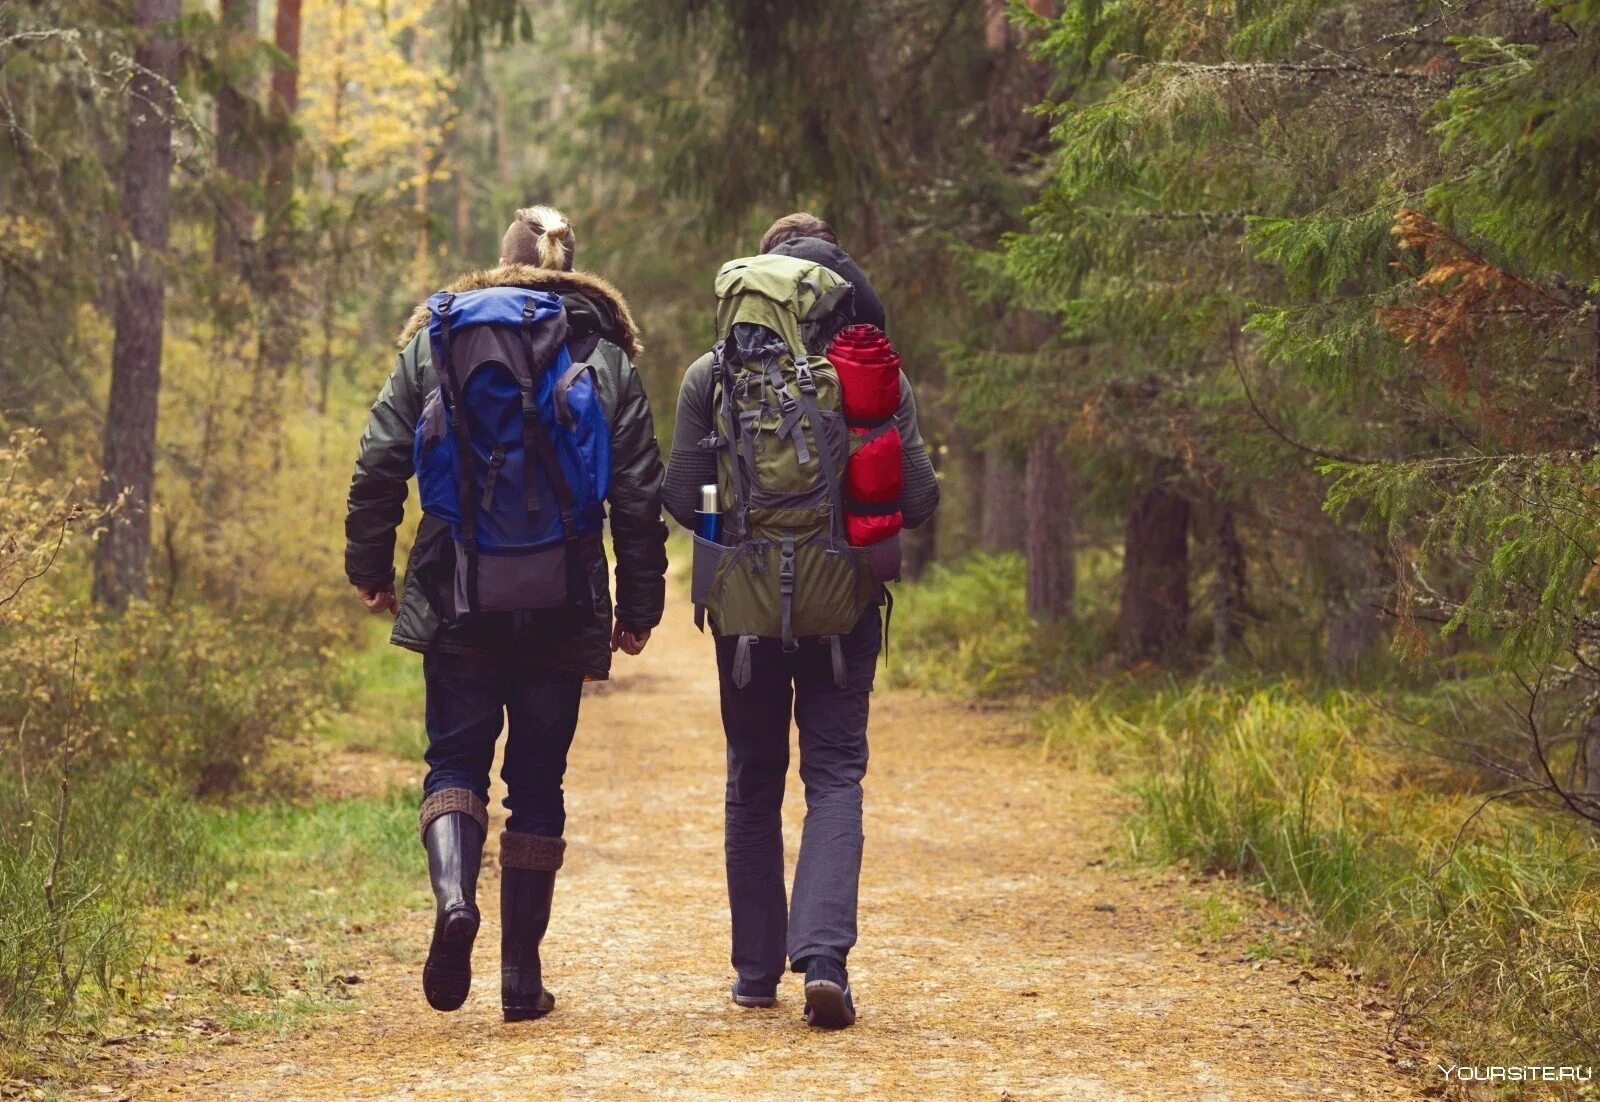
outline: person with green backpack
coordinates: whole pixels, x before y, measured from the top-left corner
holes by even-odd
[[[868,760],[868,700],[884,635],[885,584],[899,574],[898,538],[857,547],[846,532],[845,467],[860,441],[844,415],[839,372],[824,354],[841,329],[859,323],[885,328],[885,313],[871,285],[823,220],[801,213],[779,219],[763,238],[760,255],[729,262],[716,276],[717,344],[685,372],[662,503],[679,523],[694,529],[714,505],[716,538],[696,535],[691,589],[699,623],[714,635],[729,766],[725,806],[725,851],[732,920],[733,1001],[744,1007],[773,1007],[785,968],[805,974],[805,1020],[818,1028],[844,1028],[856,1019],[846,960],[857,938],[857,898],[864,837],[862,783]],[[899,373],[900,403],[891,427],[900,436],[903,486],[896,510],[912,529],[932,518],[939,489],[918,425],[910,381]],[[791,898],[786,901],[781,814],[792,723],[799,728],[800,771],[808,806]]]

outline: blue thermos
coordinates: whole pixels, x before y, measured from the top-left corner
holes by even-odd
[[[701,486],[700,506],[698,510],[697,536],[709,542],[720,543],[721,515],[719,509],[717,484]]]

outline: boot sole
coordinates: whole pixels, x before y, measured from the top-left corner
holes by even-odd
[[[828,980],[818,980],[805,983],[805,1018],[807,1024],[816,1028],[834,1030],[846,1028],[856,1023],[856,1015],[848,991],[835,982]]]
[[[429,1005],[436,1010],[446,1012],[457,1010],[463,1005],[470,992],[471,980],[471,953],[479,925],[479,918],[466,910],[457,910],[447,915],[442,924],[437,925],[423,972],[423,990]]]
[[[523,1022],[537,1020],[551,1013],[555,1006],[555,997],[547,989],[541,993],[536,1007],[503,1007],[503,1020],[507,1023]]]
[[[777,996],[758,996],[742,995],[738,993],[737,984],[732,988],[731,999],[737,1005],[743,1008],[767,1009],[775,1007],[777,1003]]]

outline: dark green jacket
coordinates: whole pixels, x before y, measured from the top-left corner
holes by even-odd
[[[553,291],[565,301],[572,340],[599,333],[597,384],[612,432],[613,468],[607,517],[616,561],[616,618],[635,630],[655,627],[661,619],[665,593],[666,526],[661,517],[662,464],[647,396],[631,358],[639,353],[637,332],[622,296],[607,282],[590,274],[511,266],[464,276],[447,289],[459,292],[491,286],[521,286]],[[531,665],[567,670],[598,679],[609,676],[612,615],[603,553],[596,568],[595,592],[606,595],[600,606],[513,614],[485,614],[457,624],[444,623],[441,613],[450,607],[455,547],[445,522],[424,515],[410,555],[391,642],[413,650],[439,649],[511,655]],[[414,430],[426,396],[438,386],[427,335],[427,307],[420,306],[401,334],[398,364],[371,409],[350,488],[346,526],[346,574],[353,584],[379,589],[394,580],[394,545],[412,475]]]

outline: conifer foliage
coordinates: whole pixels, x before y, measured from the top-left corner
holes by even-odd
[[[1061,319],[1063,338],[1087,348],[1086,368],[1068,380],[1023,373],[1012,381],[1018,395],[1051,394],[1087,458],[1131,473],[1114,506],[1146,518],[1152,477],[1195,503],[1190,539],[1230,532],[1206,556],[1237,580],[1246,564],[1283,580],[1331,651],[1341,636],[1340,609],[1366,606],[1386,613],[1401,647],[1417,658],[1458,630],[1494,643],[1503,666],[1532,696],[1522,734],[1534,738],[1533,766],[1519,745],[1493,762],[1523,780],[1558,792],[1572,810],[1599,819],[1600,764],[1585,778],[1583,746],[1567,758],[1549,724],[1584,733],[1597,687],[1600,499],[1600,256],[1600,8],[1588,3],[1295,3],[1199,7],[1134,1],[1078,4],[1040,26],[1039,52],[1060,74],[1049,178],[1026,231],[1007,238],[996,261],[1005,276]],[[1214,585],[1216,612],[1238,618],[1237,585]],[[1150,544],[1127,548],[1128,569],[1148,560]],[[1222,503],[1227,525],[1198,525]]]

